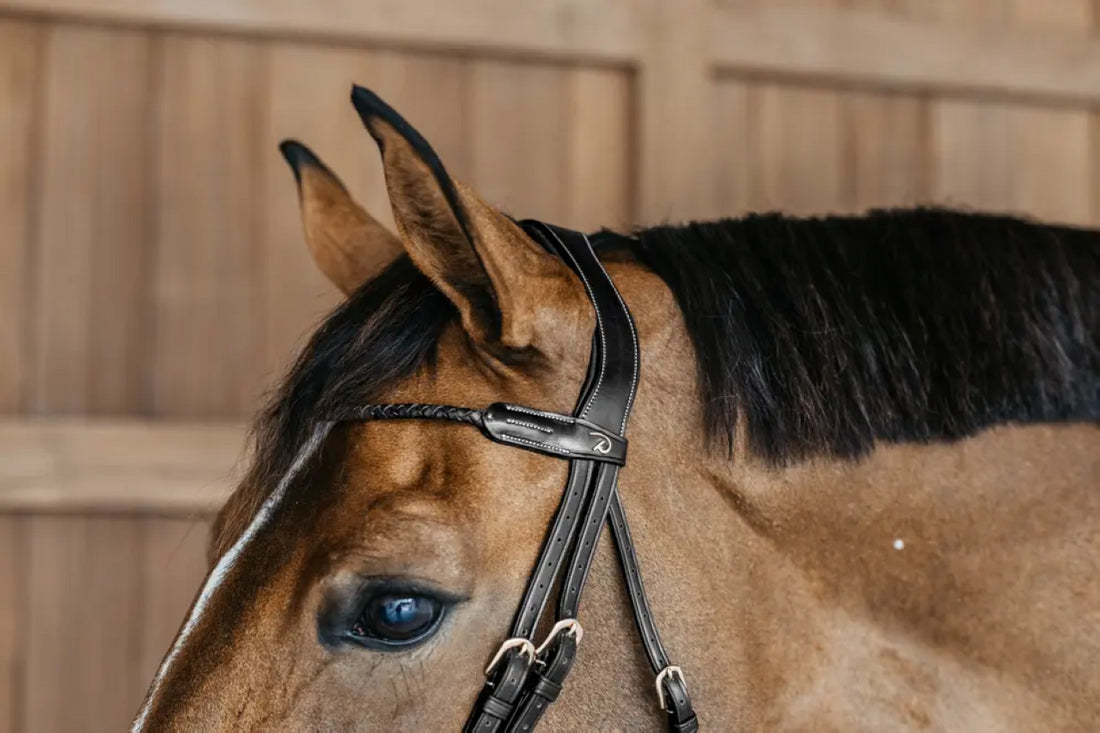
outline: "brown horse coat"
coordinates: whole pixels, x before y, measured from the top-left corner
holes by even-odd
[[[708,281],[676,286],[643,254],[624,245],[606,255],[608,268],[640,327],[643,372],[630,430],[630,457],[620,484],[654,610],[669,648],[683,667],[703,728],[717,730],[1097,730],[1100,712],[1100,441],[1088,384],[1060,385],[1044,405],[1083,387],[1060,423],[1041,412],[986,417],[949,431],[947,417],[981,396],[959,396],[906,421],[885,414],[908,403],[900,391],[873,401],[864,438],[840,440],[839,391],[760,390],[756,401],[716,389],[700,320],[722,318],[688,303]],[[258,427],[256,464],[219,516],[212,554],[216,564],[138,713],[134,730],[459,729],[481,684],[483,667],[504,636],[565,479],[563,463],[489,443],[461,425],[408,422],[337,426],[308,461],[290,464],[309,434],[301,413],[365,389],[373,400],[485,405],[498,399],[568,412],[582,381],[593,323],[581,286],[569,271],[534,245],[512,221],[458,183],[458,203],[448,200],[406,132],[367,114],[364,121],[380,146],[398,231],[392,235],[355,204],[339,181],[302,145],[283,146],[299,180],[306,239],[320,267],[350,300],[320,331]],[[586,632],[574,673],[543,725],[552,730],[658,730],[661,721],[614,557],[602,546],[581,609]],[[449,607],[435,634],[416,646],[387,651],[324,642],[319,619],[378,577],[410,579],[448,598]],[[1080,323],[1057,344],[1095,389],[1097,377],[1097,271],[1082,272],[1067,300],[1091,311],[1049,308],[1050,323]],[[851,360],[815,375],[804,328],[787,354],[767,351],[743,382],[805,367],[809,386],[860,368],[858,333],[835,346]],[[782,290],[757,242],[759,271],[737,270],[762,285],[757,300]],[[727,452],[708,412],[719,398],[733,400]],[[727,225],[743,243],[761,222]],[[370,368],[349,373],[358,344]],[[1018,331],[1020,354],[1043,337]],[[939,425],[924,435],[903,434],[909,424]],[[786,437],[761,438],[790,419]],[[888,221],[903,228],[917,223],[917,214]],[[975,324],[998,318],[974,311]],[[781,231],[803,231],[785,219]]]

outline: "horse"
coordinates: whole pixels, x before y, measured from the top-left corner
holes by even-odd
[[[771,214],[591,235],[591,244],[636,324],[640,367],[619,491],[653,613],[705,730],[1095,730],[1100,721],[1100,237],[1095,231],[936,207],[811,218]],[[454,730],[462,727],[484,684],[485,666],[504,639],[569,475],[564,461],[487,441],[467,426],[432,420],[324,421],[347,405],[417,403],[483,405],[503,401],[568,415],[586,375],[596,319],[582,279],[517,223],[451,176],[417,131],[370,92],[356,86],[351,99],[380,152],[397,232],[390,231],[358,205],[336,175],[300,142],[280,146],[296,178],[306,243],[320,269],[347,297],[319,326],[254,424],[250,468],[214,521],[208,575],[151,685],[131,730]],[[579,613],[575,670],[542,721],[551,730],[659,730],[662,716],[611,540],[601,534]]]

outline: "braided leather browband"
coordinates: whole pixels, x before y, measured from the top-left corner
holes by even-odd
[[[662,645],[645,592],[626,518],[617,490],[618,473],[627,456],[625,429],[637,386],[640,359],[637,336],[630,313],[585,235],[532,220],[521,223],[528,234],[571,267],[583,282],[596,315],[597,324],[586,381],[572,416],[498,402],[483,409],[424,404],[385,404],[349,407],[330,417],[334,421],[406,419],[446,420],[476,426],[492,441],[571,461],[565,489],[513,622],[510,637],[504,641],[486,670],[487,679],[464,729],[468,732],[531,731],[558,695],[575,658],[583,630],[577,619],[580,598],[604,523],[610,523],[640,638],[655,675],[657,697],[672,732],[691,733],[699,729],[681,669],[672,665]],[[533,637],[553,589],[560,588],[554,626],[537,648]]]

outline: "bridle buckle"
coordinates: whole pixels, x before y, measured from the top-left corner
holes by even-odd
[[[684,686],[685,692],[687,688],[686,682],[682,670],[679,666],[667,666],[658,673],[655,683],[660,707],[661,710],[667,710],[665,693],[663,687],[663,683],[667,677],[676,676]]]
[[[528,668],[532,664],[537,654],[534,644],[529,639],[518,637],[505,640],[500,647],[486,668],[485,673],[487,677],[499,663],[507,652],[514,648],[519,648],[519,652],[521,656],[526,656],[528,661]]]
[[[559,634],[563,632],[568,633],[574,636],[578,646],[583,636],[583,629],[579,622],[573,618],[568,618],[556,622],[549,632],[544,641],[539,645],[535,651],[536,656],[541,656],[542,652],[550,645]]]

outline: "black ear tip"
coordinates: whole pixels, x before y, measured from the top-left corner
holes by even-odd
[[[384,102],[374,92],[367,88],[356,84],[352,84],[351,99],[353,105],[361,115],[368,113],[376,113],[380,111],[385,111],[390,109],[388,105]]]
[[[300,181],[301,170],[306,167],[315,167],[327,170],[324,165],[308,147],[294,139],[285,139],[279,145],[279,149],[294,173],[295,179]]]
[[[401,124],[394,125],[399,128],[405,126],[403,120],[397,112],[382,100],[379,96],[369,89],[353,83],[351,95],[351,101],[359,116],[370,133],[381,146],[381,140],[370,122],[378,117],[392,124],[399,120]]]

